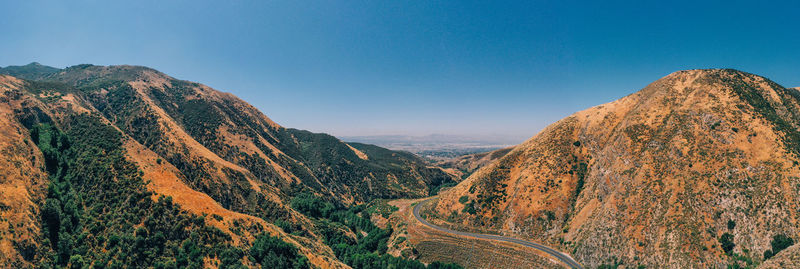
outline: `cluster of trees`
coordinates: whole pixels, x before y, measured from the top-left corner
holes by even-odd
[[[50,178],[47,197],[41,211],[44,245],[49,245],[52,250],[40,259],[41,267],[58,267],[67,266],[78,268],[85,266],[117,268],[130,265],[146,267],[173,268],[182,267],[201,268],[204,257],[213,256],[230,246],[224,243],[230,239],[228,235],[213,227],[206,225],[203,216],[192,215],[182,210],[167,197],[160,197],[156,202],[151,199],[152,193],[147,190],[136,166],[126,160],[121,135],[116,129],[101,122],[99,118],[83,115],[69,119],[66,133],[49,124],[35,125],[31,131],[31,136],[43,153]]]
[[[791,246],[795,243],[793,238],[789,237],[784,234],[774,235],[770,243],[771,245],[771,249],[766,250],[763,255],[765,260],[775,256],[779,252]],[[753,264],[750,258],[733,253],[735,247],[734,236],[726,231],[718,240],[720,243],[723,250],[727,255],[732,256],[737,260],[743,260],[749,264]],[[733,229],[735,226],[735,222],[731,220],[727,222],[728,229]]]
[[[447,264],[436,262],[426,266],[418,261],[397,257],[387,254],[387,242],[392,233],[392,229],[382,229],[376,226],[370,221],[370,217],[365,205],[358,205],[346,208],[321,199],[311,194],[302,193],[294,197],[291,202],[292,207],[304,214],[317,220],[316,225],[325,242],[329,245],[339,259],[354,268],[421,268],[462,268],[455,264]],[[348,235],[348,231],[356,237]]]
[[[731,255],[733,254],[733,249],[735,248],[734,237],[733,235],[727,232],[720,236],[721,237],[717,240],[721,243],[721,247],[726,254]]]
[[[285,242],[276,237],[266,235],[262,235],[258,237],[249,251],[251,259],[255,262],[261,264],[262,268],[308,268],[307,258],[299,254],[295,246]]]
[[[764,253],[764,259],[768,259],[772,257],[781,251],[793,245],[795,241],[791,238],[783,234],[779,234],[774,236],[771,242],[771,250],[766,250]]]
[[[219,258],[219,268],[235,268],[244,267],[243,262],[246,253],[251,264],[259,264],[266,268],[303,268],[308,267],[305,258],[292,246],[274,237],[261,235],[248,252],[229,244],[231,237],[218,229],[206,224],[205,217],[188,213],[172,202],[172,198],[161,196],[154,201],[152,192],[148,191],[137,167],[126,160],[122,134],[96,117],[80,115],[67,120],[64,132],[50,124],[38,124],[31,127],[31,137],[43,153],[45,165],[50,177],[47,196],[41,211],[43,247],[47,249],[35,262],[42,268],[62,267],[81,268],[87,267],[94,268],[148,267],[159,268],[202,268],[209,258]]]

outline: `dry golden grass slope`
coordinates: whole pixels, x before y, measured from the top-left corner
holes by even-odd
[[[731,256],[740,256],[760,263],[773,235],[784,234],[798,240],[800,208],[800,187],[798,163],[800,142],[800,94],[761,77],[739,71],[713,69],[675,72],[622,99],[576,113],[549,126],[502,158],[483,168],[455,187],[443,193],[435,209],[438,216],[456,226],[499,230],[562,248],[587,267],[616,263],[634,267],[640,265],[657,268],[724,268],[735,261]],[[720,238],[726,233],[732,234],[735,245],[729,257],[721,247]]]
[[[25,81],[0,74],[0,131],[3,135],[0,141],[0,164],[3,168],[0,180],[0,192],[3,198],[0,203],[0,265],[14,267],[28,267],[36,265],[29,262],[41,248],[40,217],[39,209],[46,193],[47,173],[44,169],[42,153],[30,139],[29,131],[24,125],[51,119],[58,123],[70,115],[86,112],[99,114],[89,103],[82,98],[56,92],[33,94],[24,90]],[[149,182],[147,186],[154,193],[153,200],[159,195],[171,196],[184,210],[197,215],[217,215],[222,219],[208,218],[207,222],[231,235],[233,245],[246,248],[253,242],[255,234],[251,234],[247,228],[234,233],[231,229],[234,223],[241,227],[259,226],[262,230],[298,246],[301,252],[316,266],[324,268],[348,268],[336,259],[331,250],[315,237],[308,238],[290,235],[264,219],[226,209],[208,195],[190,188],[183,180],[187,177],[169,163],[157,160],[161,157],[129,137],[125,141],[128,158],[141,169],[143,179]],[[304,217],[285,206],[284,211],[294,213],[301,222]]]
[[[21,103],[10,99],[10,90],[19,88],[23,82],[16,78],[0,75],[0,138],[0,187],[0,265],[12,267],[19,267],[30,266],[25,257],[30,258],[36,250],[39,233],[37,202],[43,199],[47,181],[47,174],[39,168],[42,164],[43,158],[36,145],[28,139],[27,129],[17,122],[14,116],[14,111]]]

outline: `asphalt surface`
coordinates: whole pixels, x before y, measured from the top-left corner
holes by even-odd
[[[552,256],[572,268],[577,268],[582,269],[583,267],[569,255],[543,245],[536,243],[514,238],[502,236],[486,234],[481,234],[457,231],[445,228],[431,224],[421,217],[419,213],[422,206],[435,198],[429,198],[431,199],[424,200],[418,203],[413,209],[413,213],[415,218],[424,225],[441,232],[475,238],[493,240],[513,243],[532,248],[542,251]]]

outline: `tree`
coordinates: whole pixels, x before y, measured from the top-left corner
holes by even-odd
[[[279,238],[270,235],[262,234],[255,241],[249,252],[251,260],[261,265],[262,268],[308,268],[307,258],[299,254],[295,246],[285,242]]]
[[[427,269],[458,269],[462,268],[462,267],[456,264],[450,263],[444,263],[437,261],[435,261],[428,265]]]
[[[794,244],[794,240],[790,237],[783,234],[779,234],[772,237],[771,245],[772,249],[765,251],[764,255],[764,259],[771,258],[779,252],[785,249]]]
[[[719,239],[722,248],[726,254],[731,255],[735,245],[733,241],[734,240],[734,236],[732,234],[725,232]]]
[[[79,269],[84,267],[84,260],[82,256],[80,255],[72,255],[69,260],[70,268],[77,268]]]

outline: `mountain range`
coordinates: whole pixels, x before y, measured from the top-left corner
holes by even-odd
[[[244,253],[263,237],[287,242],[314,267],[347,267],[326,243],[322,229],[312,219],[291,206],[294,197],[321,197],[319,202],[333,208],[348,208],[379,199],[426,196],[439,185],[456,183],[459,178],[426,163],[411,153],[393,151],[366,144],[343,142],[333,136],[288,128],[278,125],[252,106],[230,94],[218,91],[201,84],[176,79],[147,67],[79,65],[61,69],[33,64],[0,68],[0,108],[3,179],[0,183],[1,214],[0,264],[15,266],[64,266],[79,263],[109,266],[124,264],[151,267],[219,266],[224,252],[248,265],[269,264],[256,258],[246,259]],[[136,255],[125,255],[125,247],[137,247]],[[351,234],[360,230],[326,227]]]
[[[523,143],[491,151],[437,159],[363,143],[345,142],[331,135],[283,127],[237,97],[194,82],[180,80],[147,67],[78,65],[62,69],[33,64],[0,68],[0,244],[0,267],[27,268],[76,267],[229,268],[457,268],[470,265],[435,262],[424,264],[415,259],[425,255],[409,242],[425,241],[404,230],[403,223],[389,223],[398,209],[386,200],[437,197],[421,211],[430,223],[453,230],[498,234],[540,243],[562,251],[587,268],[790,268],[798,266],[800,216],[800,89],[784,87],[761,76],[730,69],[700,69],[674,72],[621,99],[581,111],[552,124]],[[439,135],[426,138],[364,137],[354,139],[364,142],[391,139],[419,143],[446,143]],[[387,249],[401,244],[403,249]]]

